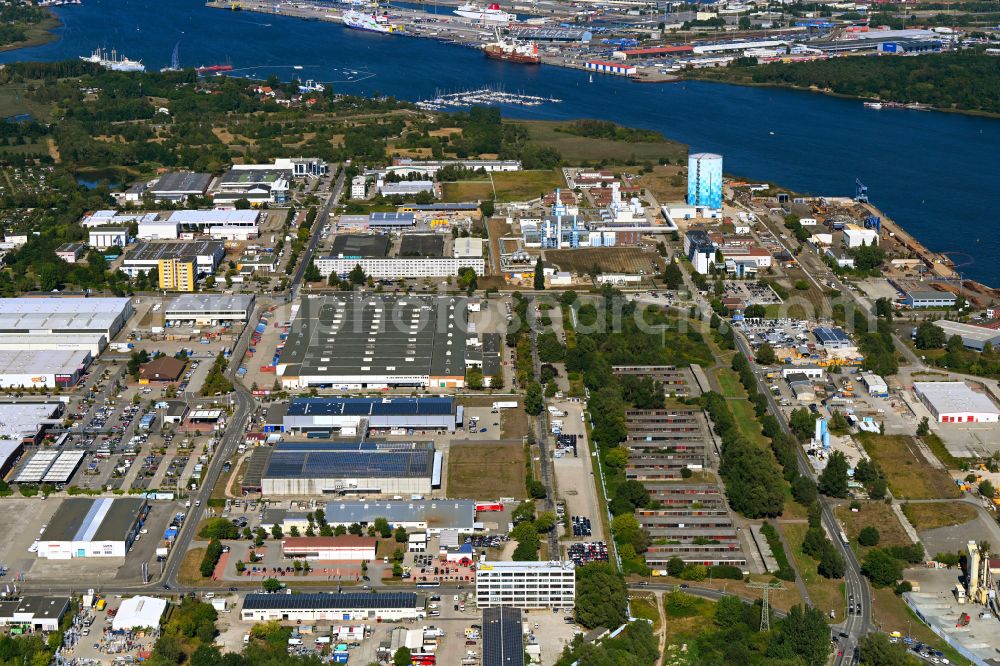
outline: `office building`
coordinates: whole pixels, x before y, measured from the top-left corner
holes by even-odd
[[[702,274],[708,274],[715,262],[717,246],[706,231],[697,229],[687,231],[684,236],[684,250],[685,254],[691,262],[695,271]]]
[[[931,413],[934,420],[940,423],[995,423],[1000,421],[1000,412],[988,395],[974,391],[964,382],[913,382],[914,394]]]
[[[526,562],[499,561],[479,563],[476,572],[476,603],[481,608],[501,606],[525,609],[556,608],[569,609],[575,605],[575,564],[570,561]]]
[[[688,166],[688,179],[687,204],[693,206],[706,206],[713,209],[722,209],[723,160],[721,155],[709,153],[696,153],[689,155]]]
[[[176,298],[167,305],[164,316],[167,322],[191,322],[197,326],[213,326],[223,322],[240,322],[247,321],[254,309],[255,296],[251,294],[219,295],[211,294],[184,294]]]
[[[194,291],[198,279],[203,275],[212,275],[225,256],[224,244],[220,241],[198,241],[164,242],[149,241],[140,243],[126,255],[122,270],[132,278],[155,268],[158,272],[159,288],[172,291]]]
[[[518,608],[504,607],[488,607],[483,609],[482,625],[483,629],[483,666],[524,666],[525,659],[524,632],[522,622],[522,611]]]
[[[271,621],[299,623],[360,621],[371,622],[413,620],[423,613],[423,601],[413,592],[377,593],[373,592],[270,594],[250,593],[244,599],[240,618],[246,622],[264,622]]]
[[[141,529],[149,508],[144,498],[129,497],[125,498],[72,498],[64,499],[39,538],[38,557],[49,559],[66,559],[88,557],[124,557]]]
[[[247,165],[247,169],[237,165],[228,171],[218,180],[212,200],[217,204],[234,204],[240,200],[245,200],[255,207],[265,203],[272,204],[282,204],[288,201],[292,176],[292,168],[273,168],[256,165]]]
[[[352,178],[351,187],[351,199],[364,199],[367,194],[367,178],[363,175],[358,175]]]
[[[293,390],[312,387],[329,387],[352,390],[394,387],[461,388],[465,385],[467,333],[466,299],[457,297],[358,295],[347,295],[304,299],[278,360],[276,373],[283,388]]]

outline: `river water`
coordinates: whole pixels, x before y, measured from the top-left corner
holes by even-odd
[[[386,94],[413,101],[432,96],[435,92],[498,84],[509,90],[559,98],[563,102],[539,107],[503,109],[506,116],[537,119],[602,118],[630,126],[655,129],[698,150],[723,153],[726,172],[756,180],[770,180],[804,193],[852,196],[856,177],[868,185],[871,200],[932,250],[951,253],[964,276],[1000,287],[1000,234],[995,195],[1000,192],[1000,120],[955,114],[898,110],[866,111],[860,102],[798,91],[708,83],[642,84],[595,74],[592,84],[586,72],[547,66],[529,67],[487,60],[477,51],[430,40],[373,34],[344,29],[338,24],[207,8],[196,0],[84,0],[84,5],[56,8],[63,23],[58,40],[38,47],[0,53],[0,61],[69,59],[88,54],[96,47],[116,48],[154,70],[167,65],[177,42],[182,67],[230,62],[236,74],[329,81],[339,93]]]

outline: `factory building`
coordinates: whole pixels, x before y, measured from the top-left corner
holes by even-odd
[[[273,447],[263,447],[255,450],[252,462],[243,482],[245,488],[258,485],[264,496],[288,495],[373,494],[399,495],[428,494],[441,483],[443,457],[435,451],[432,442],[308,442],[281,442]],[[256,483],[252,471],[262,468],[260,482]]]
[[[288,433],[339,430],[343,436],[364,435],[365,428],[372,431],[411,430],[444,430],[454,432],[456,425],[462,423],[464,410],[460,407],[456,409],[452,398],[294,398],[283,412],[268,413],[264,431],[279,431]]]
[[[393,529],[402,527],[408,531],[423,531],[429,534],[439,534],[443,531],[471,534],[476,530],[476,502],[469,500],[398,500],[381,502],[361,500],[349,500],[326,502],[325,515],[327,522],[333,526],[342,525],[346,527],[356,523],[365,528],[379,518],[384,518]]]
[[[248,168],[237,165],[225,173],[218,181],[213,196],[213,201],[217,204],[233,204],[242,199],[247,201],[253,206],[259,206],[265,203],[272,204],[282,204],[288,201],[292,176],[292,169],[261,167],[257,165],[244,165]]]
[[[834,327],[818,327],[812,331],[818,342],[827,352],[853,349],[854,345],[847,334],[842,329]]]
[[[182,171],[163,174],[159,179],[148,188],[149,195],[156,202],[183,203],[189,198],[195,196],[204,197],[212,180],[211,174]]]
[[[933,323],[944,331],[947,340],[954,335],[959,335],[962,339],[964,347],[978,351],[982,351],[987,343],[991,344],[996,349],[1000,344],[1000,330],[965,323],[946,320],[938,320]],[[945,292],[934,292],[939,295]]]
[[[94,357],[101,352],[107,344],[122,328],[134,311],[130,298],[111,298],[95,297],[81,298],[44,297],[40,298],[0,298],[0,346],[0,350],[32,351],[37,350],[86,350]]]
[[[847,224],[843,230],[843,243],[846,248],[854,248],[866,246],[878,245],[879,239],[879,232],[875,229],[870,229],[852,224]]]
[[[29,388],[39,387],[54,388],[58,387],[65,388],[75,386],[94,358],[88,350],[0,350],[0,388]]]
[[[525,562],[498,561],[479,563],[476,572],[476,602],[478,607],[487,608],[500,606],[527,609],[554,608],[570,609],[575,605],[575,564],[571,561]]]
[[[423,180],[413,181],[390,182],[378,181],[377,186],[380,194],[386,197],[395,196],[413,196],[425,192],[435,195],[435,187],[433,181]]]
[[[300,558],[308,560],[335,561],[373,561],[376,557],[377,538],[349,535],[342,535],[331,537],[287,537],[282,540],[282,555],[287,558]]]
[[[431,160],[416,160],[411,158],[395,157],[392,165],[386,168],[386,172],[391,172],[403,176],[408,176],[414,174],[425,174],[432,177],[436,175],[439,170],[445,167],[454,167],[474,171],[497,172],[513,172],[522,170],[522,164],[520,160],[457,159]]]
[[[466,299],[456,297],[357,295],[352,294],[305,299],[278,360],[276,372],[283,388],[293,390],[312,387],[328,387],[351,390],[393,387],[464,388],[466,371],[465,349],[467,345]]]
[[[709,153],[695,153],[689,155],[688,168],[687,204],[691,206],[706,206],[712,209],[722,209],[723,159],[721,155]]]
[[[124,557],[141,529],[149,508],[144,498],[129,497],[125,498],[71,498],[63,500],[58,509],[39,538],[38,557],[49,559],[68,559],[82,557]]]
[[[148,214],[139,221],[137,237],[142,240],[176,240],[194,233],[208,235],[217,240],[248,240],[258,237],[260,212],[252,210],[181,210],[160,214]]]
[[[994,403],[986,394],[973,391],[965,382],[914,382],[913,386],[915,395],[930,412],[937,423],[995,423],[1000,421],[1000,413]]]
[[[213,326],[225,321],[242,322],[248,320],[254,309],[255,296],[251,294],[221,295],[206,294],[184,294],[174,299],[165,309],[165,322],[192,322],[197,326]]]
[[[246,622],[261,622],[272,621],[298,623],[358,621],[373,622],[412,620],[423,614],[423,600],[418,598],[417,593],[407,592],[378,593],[374,592],[274,594],[250,593],[244,599],[240,618]]]

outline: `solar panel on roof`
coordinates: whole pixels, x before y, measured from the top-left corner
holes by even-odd
[[[243,610],[273,610],[280,609],[301,610],[312,609],[316,610],[327,609],[393,609],[416,608],[416,593],[394,592],[396,593],[344,593],[340,594],[326,593],[282,594],[247,594],[243,604]]]

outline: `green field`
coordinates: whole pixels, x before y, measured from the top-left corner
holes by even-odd
[[[565,181],[560,171],[533,170],[516,172],[500,172],[491,174],[488,178],[469,181],[447,182],[442,185],[443,192],[442,200],[446,202],[463,202],[492,199],[502,202],[520,201],[538,198],[558,187],[566,187]]]
[[[563,159],[569,162],[592,161],[602,161],[606,160],[622,162],[651,161],[656,162],[662,158],[675,161],[687,157],[687,145],[672,141],[630,143],[600,138],[585,137],[557,131],[557,128],[568,123],[560,121],[516,121],[528,130],[531,144],[543,147],[549,147],[559,151]]]
[[[781,524],[780,528],[788,541],[799,572],[814,605],[825,613],[828,622],[839,622],[844,620],[844,588],[842,580],[825,578],[817,572],[817,561],[802,552],[801,548],[808,525],[803,522],[793,524]],[[835,618],[829,618],[829,610],[835,610]]]

